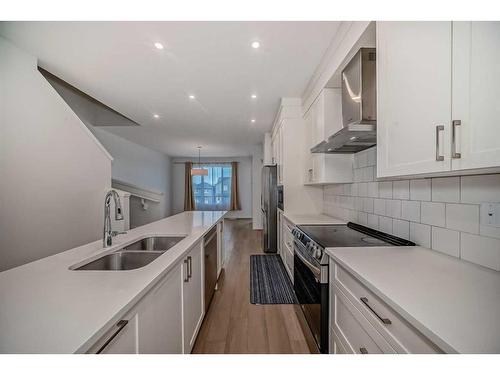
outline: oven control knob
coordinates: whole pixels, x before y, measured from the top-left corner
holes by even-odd
[[[315,258],[319,260],[322,258],[322,250],[320,248],[316,247],[314,254]]]

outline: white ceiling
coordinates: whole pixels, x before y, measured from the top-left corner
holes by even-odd
[[[39,65],[142,125],[141,127],[106,127],[105,129],[130,140],[173,156],[191,156],[197,153],[196,146],[203,145],[203,156],[241,156],[250,154],[252,146],[262,142],[264,132],[270,130],[281,97],[300,97],[339,26],[339,22],[2,22],[0,26],[0,34],[39,58]],[[153,46],[153,42],[161,42],[165,48],[160,51]],[[262,43],[259,49],[250,48],[255,39]],[[255,101],[249,97],[252,93],[259,95]],[[188,98],[189,94],[196,95],[195,101]],[[160,114],[160,119],[153,119],[154,113]],[[249,121],[253,118],[257,119],[254,125]]]

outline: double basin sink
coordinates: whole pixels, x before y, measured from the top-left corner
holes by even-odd
[[[119,250],[108,254],[75,268],[71,267],[70,269],[79,271],[86,270],[97,270],[116,271],[137,269],[145,266],[153,261],[186,237],[184,236],[164,236],[158,237],[147,237],[137,241]]]

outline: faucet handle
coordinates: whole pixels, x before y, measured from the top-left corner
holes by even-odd
[[[125,234],[128,232],[124,231],[111,231],[111,236],[114,237],[120,234]]]

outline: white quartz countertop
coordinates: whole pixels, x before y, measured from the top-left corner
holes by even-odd
[[[103,249],[101,240],[85,245],[18,267],[0,273],[0,353],[78,353],[87,351],[97,339],[103,335],[125,313],[179,261],[192,246],[199,240],[225,215],[226,211],[196,211],[181,213],[131,230],[126,234],[115,237],[111,248]],[[126,271],[73,271],[68,268],[90,258],[97,258],[103,254],[115,251],[139,239],[154,235],[188,235],[184,239],[145,267]]]
[[[378,296],[445,352],[460,353],[500,353],[500,273],[421,247],[399,247],[343,248],[327,249],[327,253],[338,263],[349,271]]]
[[[291,222],[296,225],[321,225],[342,224],[346,224],[347,221],[333,217],[322,214],[299,214],[284,212],[283,215]]]

